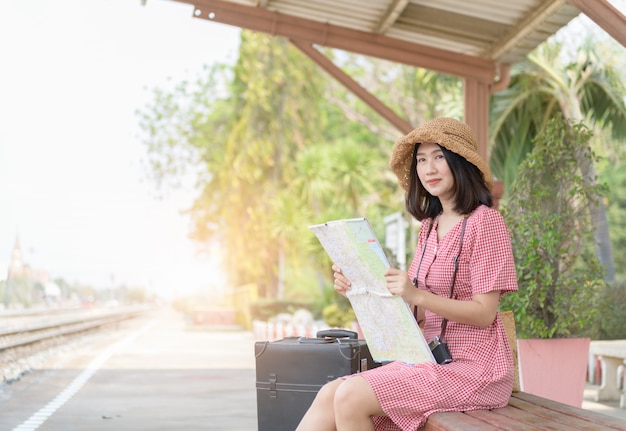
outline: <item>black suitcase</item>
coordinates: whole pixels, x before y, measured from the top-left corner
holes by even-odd
[[[289,337],[274,342],[255,342],[258,431],[294,431],[321,387],[326,383],[339,377],[360,372],[382,365],[373,361],[365,340],[358,340],[356,332],[343,330],[326,330],[317,332],[317,338]]]

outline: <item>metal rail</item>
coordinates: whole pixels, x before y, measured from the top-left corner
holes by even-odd
[[[0,352],[15,348],[34,344],[57,337],[71,335],[87,331],[135,317],[152,309],[143,307],[139,308],[126,309],[89,317],[83,317],[75,319],[67,319],[60,321],[26,327],[9,329],[0,331]]]

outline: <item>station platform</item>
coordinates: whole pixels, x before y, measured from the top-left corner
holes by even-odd
[[[47,359],[44,364],[14,383],[0,387],[0,429],[16,431],[74,431],[127,430],[139,431],[204,430],[250,431],[257,429],[254,340],[252,333],[228,328],[199,328],[191,326],[179,313],[165,308],[154,314],[124,323],[117,330],[103,333],[69,347]],[[589,386],[585,393],[583,408],[626,420],[626,410],[610,403],[593,402],[595,387]]]
[[[201,331],[191,329],[181,315],[171,310],[162,310],[155,314],[124,323],[115,331],[107,332],[50,357],[46,364],[17,381],[0,389],[0,429],[19,431],[74,431],[127,430],[139,431],[204,430],[219,430],[248,431],[257,429],[256,408],[254,341],[251,333],[231,330]]]

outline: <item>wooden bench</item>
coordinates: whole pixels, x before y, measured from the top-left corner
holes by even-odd
[[[601,386],[596,395],[596,401],[609,401],[618,400],[621,408],[626,408],[626,391],[618,386],[618,368],[623,365],[626,358],[626,340],[609,340],[607,341],[592,341],[590,345],[590,353],[594,355],[599,356],[602,364],[602,379]]]
[[[513,314],[509,312],[500,312],[515,359],[515,381],[512,395],[507,406],[499,409],[470,411],[466,412],[446,412],[432,414],[424,427],[419,431],[507,431],[511,430],[520,431],[548,430],[569,431],[626,431],[626,423],[622,420],[595,412],[588,411],[575,407],[520,391],[519,375],[517,360],[517,340]]]
[[[512,393],[509,403],[505,408],[489,410],[480,410],[464,412],[449,412],[432,414],[422,431],[450,431],[454,430],[471,431],[527,431],[542,430],[577,431],[626,431],[626,423],[622,420],[595,412],[585,410],[523,392]]]

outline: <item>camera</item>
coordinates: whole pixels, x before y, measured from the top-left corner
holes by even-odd
[[[439,336],[437,336],[428,344],[434,357],[438,364],[446,364],[452,362],[452,357],[448,346],[446,342],[440,340]]]

